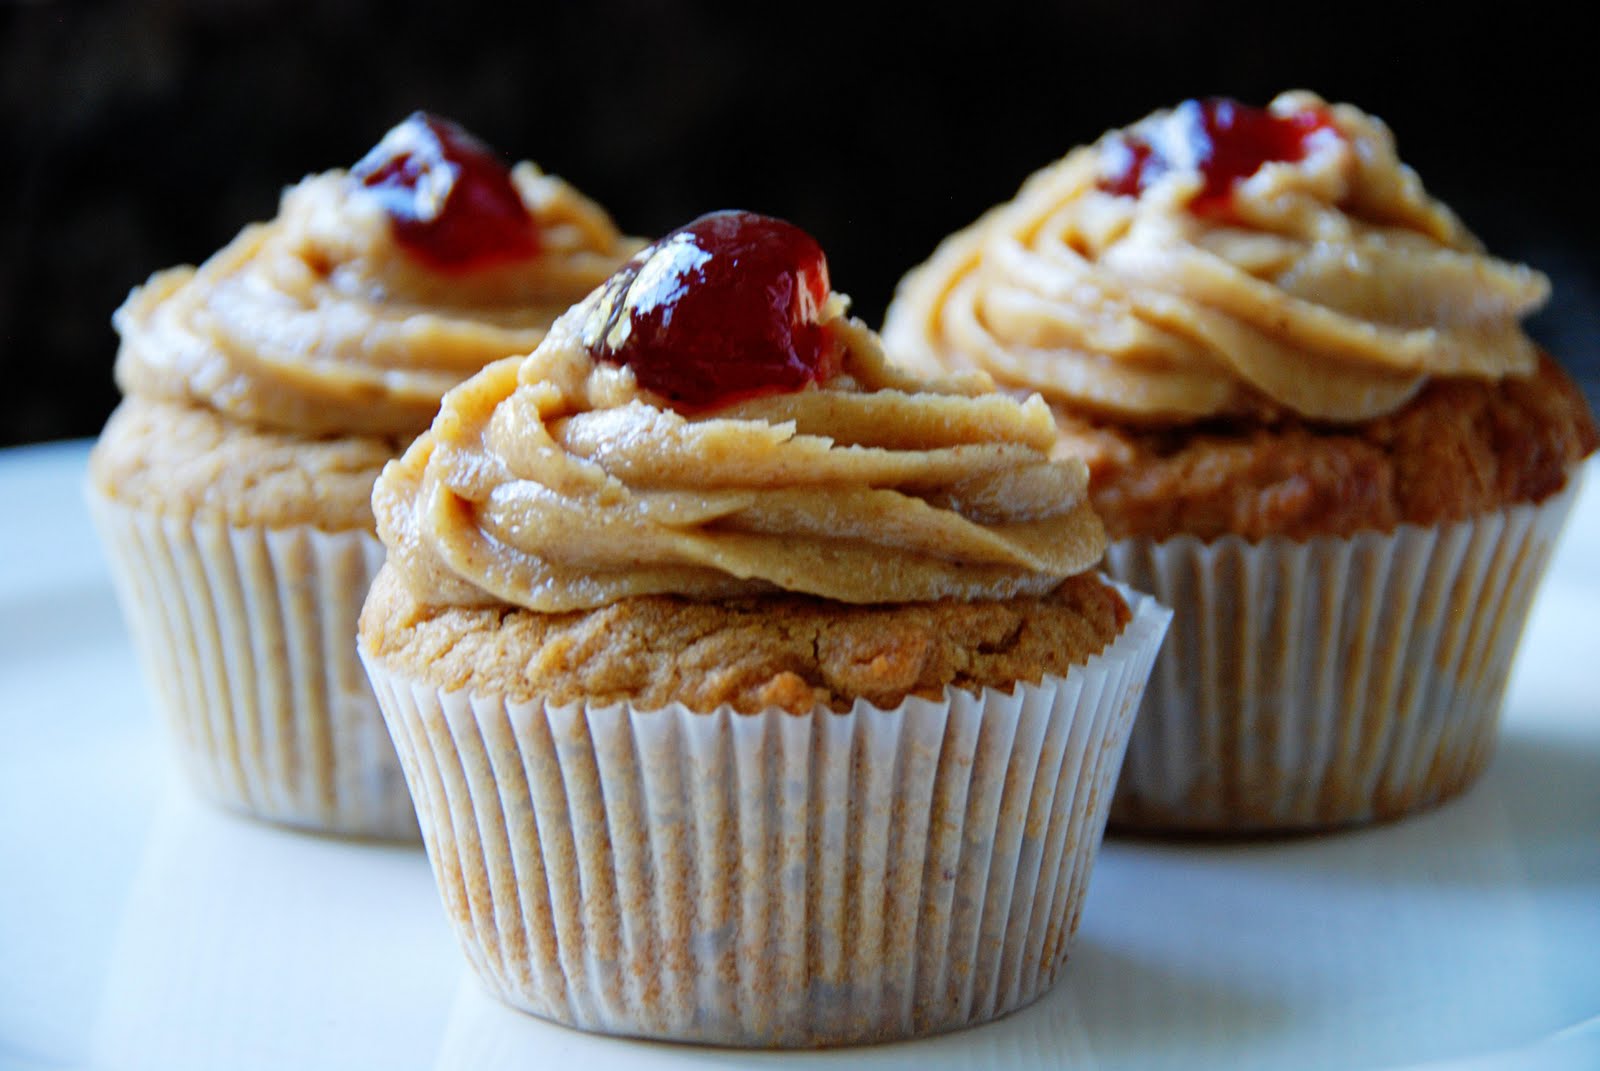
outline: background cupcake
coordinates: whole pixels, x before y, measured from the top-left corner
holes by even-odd
[[[497,363],[448,394],[435,424],[379,479],[373,501],[390,555],[361,617],[362,652],[401,755],[450,919],[484,984],[512,1005],[586,1030],[727,1044],[814,1045],[906,1037],[984,1021],[1035,999],[1060,971],[1077,918],[1133,712],[1167,613],[1088,574],[1104,544],[1081,463],[1048,460],[1055,431],[1043,403],[923,384],[885,366],[874,335],[845,315],[816,242],[786,223],[743,213],[715,213],[667,236],[561,319],[530,358]]]
[[[559,312],[602,280],[633,248],[598,207],[526,162],[511,169],[458,126],[419,113],[393,129],[355,169],[311,176],[286,191],[276,220],[250,226],[203,265],[163,271],[135,291],[114,318],[122,340],[115,373],[126,396],[90,456],[90,501],[143,663],[187,768],[205,794],[235,809],[311,829],[387,836],[416,835],[401,773],[354,651],[355,617],[382,556],[370,509],[370,486],[384,463],[426,426],[445,390],[494,359],[531,350]]]
[[[1192,101],[1108,136],[1030,177],[1016,198],[952,237],[902,282],[884,328],[889,353],[917,368],[984,367],[1005,387],[1045,392],[1057,414],[1062,450],[1089,459],[1093,497],[1113,537],[1108,569],[1171,602],[1178,613],[1132,741],[1112,820],[1132,828],[1238,831],[1324,827],[1405,813],[1461,790],[1486,763],[1521,622],[1568,504],[1578,462],[1596,446],[1594,422],[1573,383],[1522,334],[1518,319],[1545,301],[1549,285],[1537,271],[1494,259],[1398,159],[1386,127],[1354,108],[1291,92],[1263,111],[1228,101]]]

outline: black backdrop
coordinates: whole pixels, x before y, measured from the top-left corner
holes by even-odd
[[[787,217],[814,232],[828,252],[835,283],[875,325],[901,272],[927,255],[940,237],[1011,194],[1026,175],[1084,140],[1187,96],[1224,94],[1261,104],[1282,88],[1304,87],[1380,114],[1396,131],[1402,155],[1498,254],[1527,260],[1554,276],[1558,298],[1530,327],[1600,397],[1600,270],[1591,143],[1600,135],[1600,84],[1594,40],[1574,22],[1582,4],[1229,5],[1165,1],[1019,5],[991,0],[914,8],[803,4],[459,3],[429,9],[371,0],[309,4],[250,0],[154,0],[119,3],[0,0],[0,444],[95,433],[114,403],[110,314],[130,287],[161,266],[204,259],[248,221],[272,216],[280,189],[307,173],[355,162],[390,124],[419,106],[456,118],[507,153],[563,175],[606,206],[626,231],[653,236],[711,208],[742,207]]]

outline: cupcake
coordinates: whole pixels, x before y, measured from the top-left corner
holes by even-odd
[[[847,316],[816,242],[789,223],[727,211],[704,217],[657,242],[560,319],[530,357],[496,363],[448,394],[433,427],[378,479],[373,504],[389,555],[361,616],[361,650],[405,769],[448,916],[483,984],[515,1008],[600,1033],[745,1046],[814,1046],[909,1037],[986,1021],[1034,1000],[1059,973],[1077,922],[1131,721],[1168,613],[1089,572],[1104,549],[1081,462],[1048,459],[1056,430],[1040,398],[1020,404],[974,381],[927,384],[885,365],[875,335]]]
[[[1176,616],[1130,744],[1111,819],[1117,828],[1228,833],[1328,828],[1402,815],[1459,793],[1482,771],[1491,752],[1510,665],[1530,602],[1570,502],[1581,459],[1596,447],[1595,423],[1576,387],[1518,324],[1548,297],[1548,280],[1533,269],[1493,258],[1397,157],[1390,131],[1360,110],[1295,91],[1259,109],[1224,100],[1192,101],[1111,134],[1031,176],[1017,196],[946,241],[899,285],[883,334],[889,356],[922,371],[983,368],[1005,389],[1045,394],[1060,429],[1058,452],[1087,459],[1093,501],[1109,529],[1108,571],[1173,606]]]
[[[370,508],[371,486],[384,464],[427,427],[444,392],[489,362],[534,348],[557,315],[609,275],[634,249],[600,209],[567,185],[524,162],[509,171],[489,149],[453,124],[418,113],[395,128],[353,169],[310,176],[284,193],[276,220],[250,226],[202,265],[162,271],[134,291],[113,319],[122,339],[115,374],[125,396],[90,455],[88,497],[145,671],[186,768],[203,794],[236,811],[321,832],[414,838],[418,833],[401,772],[355,650],[355,619],[383,556]]]

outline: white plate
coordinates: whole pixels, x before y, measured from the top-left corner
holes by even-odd
[[[216,812],[193,799],[169,766],[80,500],[85,443],[0,451],[0,1035],[0,1066],[96,1068],[426,1068],[775,1066],[808,1067],[1343,1068],[1431,1064],[1485,1068],[1600,1068],[1600,466],[1595,465],[1535,611],[1512,684],[1503,741],[1487,777],[1464,798],[1404,823],[1340,836],[1222,845],[1108,841],[1063,982],[1035,1006],[988,1027],[921,1042],[827,1053],[774,1054],[721,1051],[594,1038],[508,1011],[480,992],[449,934],[422,851],[297,835]]]

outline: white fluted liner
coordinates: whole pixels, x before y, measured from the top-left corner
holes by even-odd
[[[355,649],[359,609],[385,554],[381,542],[367,532],[327,532],[308,526],[279,529],[229,526],[220,522],[172,518],[134,510],[91,491],[90,506],[143,668],[186,769],[201,792],[226,807],[269,820],[323,832],[414,840],[419,833],[401,769]]]
[[[1076,925],[1132,718],[1170,613],[1145,596],[1124,592],[1136,616],[1108,650],[1065,676],[1005,693],[948,691],[944,701],[912,699],[887,712],[861,701],[849,713],[694,713],[679,705],[645,713],[624,705],[553,707],[464,692],[444,693],[365,658],[406,771],[447,912],[477,973],[500,999],[535,1014],[592,1031],[734,1045],[809,1046],[910,1037],[987,1021],[1035,1000],[1058,975]]]
[[[1538,505],[1521,505],[1460,523],[1306,540],[1121,539],[1107,549],[1107,572],[1175,608],[1174,626],[1155,667],[1127,753],[1110,821],[1114,829],[1235,833],[1322,829],[1394,817],[1444,800],[1468,787],[1482,771],[1493,749],[1508,675],[1531,601],[1575,494],[1576,472],[1563,492]]]

